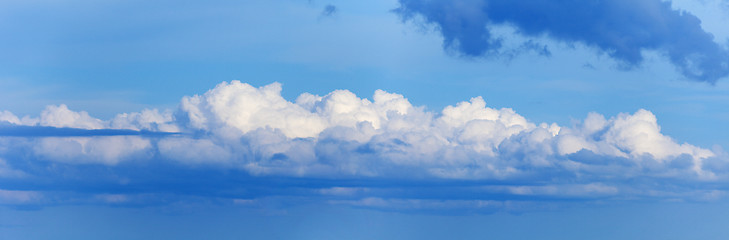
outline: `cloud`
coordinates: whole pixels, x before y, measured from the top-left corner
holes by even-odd
[[[33,191],[22,191],[8,190],[0,189],[0,205],[19,205],[26,204],[35,203],[41,200],[43,194]]]
[[[173,123],[174,119],[172,111],[166,111],[161,113],[156,109],[146,109],[137,113],[125,113],[119,114],[113,119],[107,123],[107,127],[114,129],[146,130],[149,131],[172,132],[178,132],[181,130]]]
[[[21,178],[27,176],[27,174],[22,171],[17,170],[12,168],[8,165],[6,161],[1,158],[0,159],[0,178]]]
[[[321,13],[321,16],[326,17],[333,16],[337,11],[337,7],[333,5],[329,4],[327,5],[326,5]]]
[[[690,13],[672,9],[670,2],[657,0],[579,1],[537,1],[481,0],[473,1],[451,0],[399,0],[400,6],[394,11],[405,20],[420,19],[426,24],[434,25],[444,38],[443,46],[447,49],[454,50],[463,55],[473,57],[499,55],[503,49],[503,40],[494,34],[494,28],[500,26],[510,26],[516,28],[516,33],[531,38],[545,37],[570,44],[579,43],[594,48],[617,60],[628,68],[638,66],[643,60],[643,51],[655,50],[665,55],[678,70],[687,78],[701,81],[714,82],[729,75],[729,49],[715,42],[713,35],[703,30],[699,19]]]
[[[44,127],[49,131],[72,131],[69,129],[99,130],[100,129],[119,129],[139,131],[142,130],[156,132],[179,132],[171,111],[166,111],[161,113],[156,109],[145,109],[140,112],[119,114],[109,121],[105,121],[92,117],[86,111],[74,111],[70,109],[64,104],[58,105],[49,105],[43,110],[38,118],[27,116],[20,118],[8,111],[4,111],[0,112],[0,124],[5,127],[9,124],[20,126],[37,126]],[[104,131],[75,131],[78,132],[106,132]],[[15,128],[24,132],[27,128]],[[117,135],[112,131],[107,134]]]
[[[254,199],[287,196],[323,202],[384,209],[401,208],[409,202],[420,207],[404,209],[434,211],[438,208],[464,210],[476,207],[487,212],[497,209],[535,209],[539,203],[550,204],[578,200],[584,202],[615,199],[701,200],[721,198],[726,193],[716,185],[729,181],[729,155],[719,149],[710,150],[677,141],[661,133],[656,116],[644,109],[607,118],[597,113],[589,113],[585,119],[572,126],[533,122],[509,108],[490,108],[482,97],[475,97],[434,112],[412,105],[403,95],[377,90],[370,99],[359,97],[347,90],[336,90],[323,96],[303,93],[293,103],[280,96],[282,88],[278,83],[257,87],[237,81],[222,83],[203,94],[183,97],[176,111],[145,110],[138,113],[119,114],[111,120],[100,120],[62,105],[47,107],[38,118],[20,117],[2,111],[4,129],[17,131],[0,135],[0,183],[21,190],[47,189],[55,193],[71,190],[72,197],[57,197],[49,199],[88,199],[105,203],[131,202],[142,205],[146,201],[164,204],[177,197],[197,197],[219,199]],[[34,129],[46,134],[33,134]]]
[[[62,138],[54,137],[41,138],[36,140],[31,143],[33,145],[32,152],[41,159],[47,159],[51,161],[55,161],[71,163],[99,163],[113,165],[119,163],[120,161],[134,157],[141,158],[150,150],[151,146],[150,140],[136,136],[107,136],[103,137],[66,137]]]
[[[19,118],[12,113],[8,111],[1,111],[0,114],[0,122],[5,122],[15,124],[19,124],[21,123]]]
[[[66,105],[62,104],[58,106],[49,106],[41,112],[41,115],[39,125],[43,126],[58,127],[65,127],[87,129],[98,129],[105,128],[101,120],[90,117],[86,111],[77,112],[71,111]]]
[[[240,134],[263,127],[268,127],[282,130],[288,137],[312,137],[325,128],[325,123],[321,118],[291,102],[286,101],[280,94],[281,88],[280,84],[273,84],[257,89],[249,85],[237,82],[222,83],[202,96],[197,95],[183,98],[180,106],[182,117],[190,128],[206,131],[212,131],[224,136],[228,131],[232,130],[236,133]]]

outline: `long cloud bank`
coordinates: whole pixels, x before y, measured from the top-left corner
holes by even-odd
[[[346,90],[336,90],[324,96],[303,93],[293,103],[280,96],[281,84],[275,83],[257,88],[238,81],[222,83],[204,94],[184,97],[176,111],[145,110],[141,112],[120,114],[109,120],[100,120],[62,105],[48,107],[37,117],[19,117],[7,111],[0,112],[0,181],[6,189],[0,189],[0,204],[64,202],[58,199],[87,199],[112,203],[155,202],[176,194],[229,199],[241,203],[292,195],[352,206],[405,210],[464,209],[484,208],[491,211],[509,206],[536,207],[553,200],[656,199],[704,200],[721,198],[726,192],[721,186],[728,181],[729,159],[726,153],[677,142],[661,133],[655,115],[645,110],[608,117],[592,112],[581,122],[572,126],[531,122],[510,108],[488,108],[483,98],[477,97],[434,112],[412,105],[404,96],[379,90],[369,99],[361,98]],[[49,191],[63,196],[47,197]]]
[[[714,82],[729,75],[729,51],[726,47],[715,42],[713,35],[703,30],[699,19],[688,12],[672,9],[670,1],[654,0],[612,0],[584,1],[562,0],[517,1],[505,0],[399,0],[400,7],[395,10],[404,20],[421,19],[424,23],[436,26],[444,39],[444,47],[458,52],[466,56],[482,56],[499,55],[502,50],[503,40],[494,34],[494,28],[500,26],[510,26],[515,28],[517,33],[530,38],[547,37],[554,40],[571,44],[578,43],[595,48],[631,68],[642,63],[644,51],[653,50],[665,55],[686,78],[702,81]],[[533,46],[534,42],[530,41],[524,46]]]

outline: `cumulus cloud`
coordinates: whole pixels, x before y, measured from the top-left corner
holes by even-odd
[[[179,130],[174,120],[172,111],[165,111],[161,113],[156,109],[145,109],[141,112],[127,113],[122,113],[110,120],[106,121],[92,117],[86,111],[75,111],[70,109],[64,104],[58,105],[49,105],[43,110],[38,118],[27,116],[20,118],[8,111],[0,111],[0,123],[10,124],[22,126],[35,126],[59,128],[69,128],[90,130],[101,129],[115,129],[142,130],[158,132],[178,132]]]
[[[639,65],[643,59],[643,51],[654,50],[664,54],[685,77],[696,80],[714,82],[729,75],[729,49],[715,42],[713,35],[703,30],[697,17],[688,12],[672,9],[670,1],[651,0],[585,1],[532,1],[488,0],[467,1],[457,0],[399,0],[400,6],[395,10],[405,21],[416,18],[435,26],[444,38],[443,44],[445,48],[454,50],[466,56],[479,56],[498,55],[503,49],[503,40],[494,34],[494,28],[500,26],[510,26],[515,28],[518,34],[528,37],[545,37],[562,42],[584,44],[610,56],[629,68]]]
[[[240,134],[263,127],[268,127],[281,130],[290,137],[312,137],[325,128],[325,123],[319,117],[292,103],[285,100],[280,94],[281,88],[280,84],[273,84],[257,89],[249,85],[234,81],[230,83],[223,83],[201,96],[197,95],[183,98],[180,108],[189,127],[206,131],[215,131],[219,134],[232,130]]]
[[[66,105],[62,104],[58,106],[49,106],[41,112],[41,114],[39,121],[39,125],[43,126],[58,127],[65,127],[87,129],[100,129],[105,127],[101,120],[91,117],[87,112],[83,111],[77,112],[71,111]]]
[[[84,112],[74,112],[63,105],[47,107],[38,118],[25,117],[21,119],[5,111],[0,116],[8,125],[40,128],[57,127],[123,131],[176,131],[174,135],[119,134],[58,136],[17,134],[0,137],[0,179],[19,179],[23,176],[44,176],[48,178],[74,182],[68,175],[99,171],[106,172],[101,183],[140,189],[152,187],[154,191],[170,191],[169,177],[185,188],[174,191],[247,199],[296,193],[309,197],[318,196],[340,204],[375,207],[385,204],[402,205],[411,199],[426,208],[462,203],[466,206],[503,206],[509,201],[524,199],[583,199],[666,198],[689,199],[693,196],[723,196],[723,192],[712,185],[727,181],[729,166],[727,154],[719,149],[710,150],[677,141],[662,133],[655,115],[644,109],[607,118],[597,113],[589,113],[584,120],[572,126],[532,122],[509,108],[490,108],[482,97],[475,97],[434,112],[412,105],[404,96],[379,90],[369,99],[359,97],[347,90],[337,90],[323,96],[304,93],[292,102],[281,97],[281,85],[277,83],[259,87],[236,81],[221,83],[204,94],[184,97],[176,111],[145,110],[138,113],[120,114],[108,121],[93,118]],[[239,177],[247,179],[232,182],[275,183],[274,187],[254,190],[248,186],[242,195],[231,194],[238,188],[228,182]],[[93,192],[92,198],[106,201],[123,199],[121,193]],[[307,186],[312,191],[290,190],[293,186]],[[425,196],[436,197],[436,201],[421,200]],[[432,190],[438,186],[449,186],[446,190]],[[448,196],[436,195],[441,191],[451,192]],[[410,183],[399,186],[391,185],[401,181]],[[309,179],[324,179],[308,185]],[[273,179],[295,179],[282,183]],[[380,187],[384,181],[389,186],[386,190]],[[483,198],[471,199],[474,194]]]
[[[0,122],[5,122],[15,124],[19,124],[21,123],[19,118],[12,113],[8,111],[1,111],[0,114]]]

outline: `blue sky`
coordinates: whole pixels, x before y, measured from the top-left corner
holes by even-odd
[[[729,2],[721,0],[691,1],[545,1],[521,2],[494,0],[387,1],[155,1],[38,1],[0,2],[0,168],[0,234],[5,238],[138,238],[227,239],[250,238],[275,239],[443,239],[646,239],[719,239],[726,234],[727,186],[729,179],[729,35]]]

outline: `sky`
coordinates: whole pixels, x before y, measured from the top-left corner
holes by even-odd
[[[613,1],[397,0],[356,1],[286,0],[260,1],[137,1],[33,0],[0,2],[0,118],[0,238],[6,239],[211,239],[724,239],[729,233],[729,71],[729,2],[725,0],[617,0]]]

